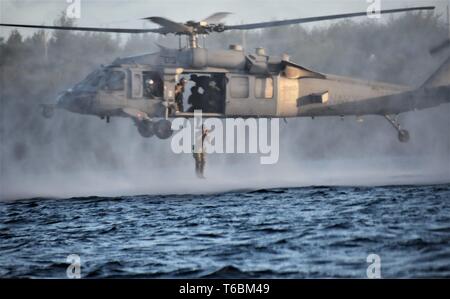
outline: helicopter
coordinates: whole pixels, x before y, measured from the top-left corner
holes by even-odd
[[[254,53],[246,53],[241,45],[230,45],[229,49],[211,50],[200,47],[198,36],[234,30],[248,30],[347,18],[366,16],[368,12],[362,12],[236,25],[225,25],[222,21],[230,13],[218,12],[200,21],[180,23],[161,17],[144,18],[160,26],[154,29],[138,29],[48,26],[16,24],[0,24],[4,26],[24,28],[136,34],[140,33],[171,34],[187,37],[187,46],[174,49],[158,45],[161,51],[137,56],[118,58],[109,65],[101,66],[76,85],[60,94],[55,104],[41,104],[42,114],[45,118],[52,118],[56,109],[64,109],[74,113],[98,116],[109,123],[111,117],[127,117],[133,120],[141,136],[148,138],[156,135],[160,140],[172,137],[171,119],[177,117],[194,118],[194,110],[201,110],[204,117],[233,118],[281,118],[304,117],[381,115],[397,130],[399,142],[409,142],[409,132],[402,127],[398,120],[398,113],[433,107],[450,101],[450,56],[432,76],[421,86],[417,88],[386,83],[374,82],[321,73],[304,67],[290,60],[289,55],[268,56],[264,48],[257,48]],[[181,78],[195,82],[189,101],[192,106],[186,110],[177,103],[177,89]],[[434,10],[433,6],[380,10],[380,15],[420,10]],[[446,42],[433,50],[438,53],[449,47],[450,41]]]

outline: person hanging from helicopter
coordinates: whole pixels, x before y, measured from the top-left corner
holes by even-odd
[[[206,161],[206,150],[205,146],[206,142],[211,142],[209,138],[208,134],[214,130],[215,129],[209,130],[202,125],[202,128],[201,133],[197,133],[195,139],[195,145],[193,145],[193,155],[195,162],[195,172],[197,177],[201,179],[205,179],[204,172]]]
[[[175,99],[176,109],[178,112],[182,112],[184,111],[183,104],[183,95],[185,90],[186,82],[187,82],[185,78],[181,78],[179,82],[179,83],[176,84],[175,89]]]

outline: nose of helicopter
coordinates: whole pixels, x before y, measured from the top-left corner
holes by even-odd
[[[60,92],[57,97],[57,106],[60,108],[66,108],[68,105],[69,100],[68,93],[70,92],[66,91],[62,91],[64,92]]]
[[[92,108],[95,97],[95,93],[89,92],[77,91],[70,89],[60,93],[57,98],[57,106],[72,112],[79,113],[89,113]]]

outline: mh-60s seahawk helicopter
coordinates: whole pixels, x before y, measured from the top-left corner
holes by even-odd
[[[279,118],[298,117],[383,115],[398,132],[399,141],[407,143],[410,134],[401,127],[396,117],[399,113],[436,106],[450,101],[450,57],[419,89],[391,84],[365,81],[316,72],[290,61],[288,56],[278,57],[268,56],[263,48],[258,48],[255,53],[246,54],[240,45],[232,45],[226,50],[210,50],[200,47],[198,42],[199,36],[214,32],[219,33],[232,30],[247,30],[361,16],[366,16],[367,12],[353,13],[228,26],[220,22],[230,13],[216,13],[199,22],[191,21],[179,23],[160,17],[145,18],[161,26],[156,29],[135,29],[47,26],[11,24],[0,24],[4,26],[61,30],[121,33],[142,33],[173,34],[187,37],[188,43],[186,48],[172,49],[160,46],[160,52],[118,59],[109,65],[98,69],[72,88],[62,93],[55,105],[43,105],[43,115],[48,118],[52,116],[55,108],[62,108],[75,113],[95,115],[107,120],[114,116],[129,117],[133,119],[141,136],[148,137],[155,135],[162,139],[168,139],[172,134],[170,119],[174,117],[194,117],[193,110],[202,110],[204,117],[236,118],[255,117]],[[189,98],[191,109],[184,111],[176,101],[177,94],[176,89],[180,78],[188,77],[196,83]],[[435,7],[418,7],[379,11],[380,14],[396,13],[417,10],[431,10]],[[438,50],[449,46],[448,40]]]

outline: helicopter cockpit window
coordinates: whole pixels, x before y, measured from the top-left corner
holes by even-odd
[[[121,71],[112,71],[107,74],[106,82],[105,86],[107,90],[117,91],[122,90],[124,90],[125,86],[125,73]]]
[[[97,73],[94,77],[90,78],[90,81],[89,79],[88,84],[92,87],[98,87],[99,84],[101,79],[101,75]]]
[[[101,71],[95,71],[86,77],[86,78],[83,82],[93,87],[99,86],[98,85],[101,79]]]
[[[96,88],[99,88],[103,73],[99,70],[96,70],[90,74],[73,88],[76,90],[90,91],[94,91],[98,89]]]
[[[272,99],[273,97],[273,81],[272,77],[268,77],[264,78],[255,78],[255,98]]]

